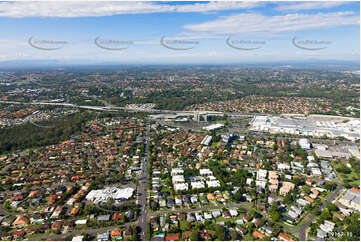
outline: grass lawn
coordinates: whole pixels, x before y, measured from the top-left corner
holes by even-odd
[[[252,236],[252,234],[251,233],[248,233],[241,239],[247,241],[252,241],[256,239]]]
[[[236,217],[234,217],[226,218],[222,216],[221,216],[217,218],[216,217],[216,222],[220,222],[222,221],[226,222],[229,221],[235,223],[237,223],[235,222],[239,219],[242,219],[242,214],[240,214]]]
[[[218,142],[212,142],[211,147],[219,147],[219,146],[221,142],[220,141]]]
[[[171,192],[171,191],[170,187],[163,187],[161,190],[161,192]]]
[[[349,174],[342,173],[337,171],[337,170],[335,169],[340,168],[344,165],[344,162],[340,162],[332,161],[331,163],[337,176],[342,179],[344,183],[348,183],[353,186],[358,187],[360,184],[360,171],[356,171],[353,167],[349,169],[351,169],[351,173]]]
[[[180,223],[180,227],[181,231],[187,231],[187,222],[184,218],[184,220],[181,220]]]

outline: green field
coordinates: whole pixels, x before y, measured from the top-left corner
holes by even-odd
[[[332,161],[332,164],[336,173],[338,177],[342,179],[343,183],[346,185],[348,184],[354,187],[358,187],[360,184],[360,173],[359,169],[358,169],[353,166],[351,168],[345,169],[346,165],[346,162],[340,162]]]

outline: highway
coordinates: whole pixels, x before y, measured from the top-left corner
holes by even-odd
[[[96,106],[78,105],[70,103],[66,103],[46,102],[27,102],[5,101],[0,101],[0,103],[10,104],[27,105],[43,105],[60,106],[69,107],[99,111],[115,111],[122,110],[132,112],[139,112],[160,113],[173,113],[190,114],[199,113],[199,111],[185,111],[163,110],[151,109],[133,108],[110,106],[110,105],[106,103],[107,106]],[[207,113],[216,113],[220,114],[223,112],[216,112],[210,111]]]

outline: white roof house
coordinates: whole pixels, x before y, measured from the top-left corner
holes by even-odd
[[[300,198],[296,200],[297,203],[302,206],[306,206],[306,205],[310,204],[310,202],[301,198]]]
[[[202,215],[198,213],[195,213],[196,220],[199,221],[203,222],[204,220]]]
[[[199,170],[200,174],[200,175],[205,176],[203,175],[209,176],[213,175],[213,172],[209,169],[201,169]]]
[[[182,200],[178,198],[177,197],[175,198],[175,203],[176,205],[182,205]],[[188,185],[188,184],[187,184]],[[188,186],[187,187],[188,187]]]
[[[234,217],[238,216],[238,213],[236,209],[229,209],[229,212],[232,217]]]
[[[178,184],[174,184],[174,190],[179,191],[189,190],[188,189],[188,184],[186,183],[176,183]]]
[[[191,197],[191,203],[197,203],[198,201],[198,197],[194,195],[192,196]]]
[[[191,182],[192,189],[198,189],[206,187],[205,186],[203,181],[198,181],[196,182]]]
[[[85,219],[81,220],[76,220],[75,223],[77,225],[85,225],[87,222],[87,220]]]
[[[307,165],[308,169],[310,167],[318,167],[318,164],[313,162],[309,162]]]
[[[320,227],[320,229],[326,232],[331,232],[333,230],[333,226],[331,226],[327,224],[321,224]]]
[[[153,175],[160,175],[162,173],[158,170],[153,170]]]
[[[293,211],[299,215],[301,215],[303,211],[301,211],[303,210],[299,208],[293,205],[292,204],[291,208]]]
[[[298,214],[291,210],[290,209],[287,213],[287,216],[288,214],[291,218],[295,219],[299,217],[299,215]]]
[[[184,181],[184,176],[182,175],[176,175],[172,177],[172,180],[173,184],[176,183],[184,183],[185,179]]]
[[[220,187],[220,182],[217,180],[214,180],[210,181],[206,181],[208,187]]]
[[[70,198],[66,203],[66,205],[70,206],[74,205],[72,204],[77,200],[74,198]]]
[[[310,163],[311,162],[315,160],[314,156],[310,155],[308,157],[307,155],[307,159]]]
[[[265,188],[266,186],[266,181],[264,181],[256,180],[256,186],[258,187]]]
[[[183,174],[184,172],[182,168],[173,168],[171,172],[171,176],[178,175],[179,174]]]
[[[322,174],[320,169],[318,168],[313,168],[311,169],[312,175],[317,176],[321,176]]]
[[[72,241],[83,241],[84,236],[79,235],[81,236],[76,236],[72,238]]]
[[[221,214],[220,210],[214,210],[212,213],[213,217],[216,218],[220,216],[221,216]]]
[[[277,165],[278,170],[289,170],[290,168],[290,166],[288,164],[280,163]]]
[[[257,178],[255,179],[260,180],[265,180],[267,175],[267,170],[259,169],[257,172]]]
[[[206,212],[204,214],[204,218],[208,220],[208,219],[212,219],[212,215]]]

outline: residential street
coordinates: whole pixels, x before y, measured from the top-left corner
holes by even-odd
[[[314,220],[315,216],[314,214],[310,214],[310,215],[304,218],[305,220],[298,230],[294,231],[295,230],[290,230],[291,232],[293,231],[301,241],[306,240],[307,234],[306,235],[307,227],[308,229],[310,223]],[[343,188],[342,184],[338,183],[339,187],[332,193],[326,201],[326,202],[322,204],[319,209],[320,212],[325,206],[327,201],[328,202],[330,202],[334,200],[340,193],[343,189]]]
[[[65,234],[55,234],[51,235],[45,234],[41,236],[32,238],[38,240],[54,240],[59,239],[65,236],[69,236],[70,235],[75,236],[79,235],[83,233],[89,234],[93,236],[95,236],[99,233],[105,231],[110,231],[119,227],[119,225],[113,225],[113,226],[97,228],[92,228],[81,230],[77,230],[69,232]],[[128,226],[132,224],[136,224],[137,222],[136,220],[135,222],[131,222],[127,223]]]

